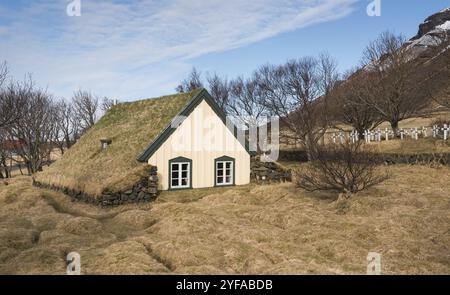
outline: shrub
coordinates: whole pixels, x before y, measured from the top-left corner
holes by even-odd
[[[305,169],[298,170],[296,174],[297,178],[296,182],[299,187],[309,191],[316,191],[320,190],[327,191],[333,191],[341,193],[353,194],[380,183],[389,178],[389,172],[382,173],[377,168],[376,154],[364,146],[361,140],[354,144],[349,141],[343,143],[318,147],[318,156],[316,160],[309,163]]]

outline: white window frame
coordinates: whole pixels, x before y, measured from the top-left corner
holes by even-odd
[[[190,188],[191,174],[190,176],[191,171],[190,167],[191,163],[189,162],[173,162],[169,164],[171,165],[170,169],[170,188],[173,189],[186,188]],[[173,183],[174,177],[173,179],[174,166],[178,167],[177,173],[178,171],[178,178],[174,178],[177,179],[177,185],[173,185]],[[186,172],[187,177],[185,179],[187,180],[185,185],[182,184],[182,172]],[[185,164],[187,164],[187,170],[183,170],[181,166]]]
[[[216,161],[216,165],[215,170],[216,168],[215,178],[215,182],[216,186],[220,186],[233,185],[234,181],[233,176],[234,178],[234,165],[233,161],[225,160],[223,161]],[[220,170],[223,170],[223,175],[219,176],[219,164],[222,164],[222,168]],[[225,168],[227,163],[230,163],[230,167],[229,169]],[[222,183],[219,183],[219,178],[223,179]],[[229,177],[229,181],[227,183],[226,178],[228,175]],[[227,173],[227,171],[229,171],[229,175]]]

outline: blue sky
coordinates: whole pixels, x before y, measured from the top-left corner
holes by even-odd
[[[381,32],[388,29],[403,34],[409,38],[416,34],[420,23],[428,16],[450,6],[450,0],[381,0],[381,17],[368,17],[366,7],[373,0],[262,0],[258,1],[223,0],[147,0],[133,1],[81,0],[81,16],[67,16],[66,7],[73,0],[1,0],[0,5],[0,60],[7,60],[12,76],[20,78],[30,71],[37,83],[59,97],[69,97],[73,91],[79,87],[90,90],[98,95],[127,100],[157,96],[172,93],[178,82],[195,66],[203,73],[214,72],[232,78],[238,75],[247,75],[260,65],[267,63],[281,63],[289,59],[327,51],[336,58],[342,71],[350,68],[358,63],[364,46]]]

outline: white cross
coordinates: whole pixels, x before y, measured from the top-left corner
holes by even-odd
[[[336,137],[337,137],[335,132],[334,134],[333,132],[332,139],[333,143],[336,143]]]
[[[352,130],[350,134],[349,135],[349,139],[353,142],[351,143],[355,143],[357,140],[357,132],[356,130]]]
[[[390,132],[387,127],[385,130],[385,140],[388,141],[389,140],[389,136]]]
[[[381,139],[381,130],[378,128],[376,132],[377,136],[377,141],[379,141],[380,143]]]
[[[445,123],[442,129],[444,133],[444,140],[447,140],[448,136],[448,133],[450,130],[449,126],[446,124]]]
[[[439,129],[440,128],[436,125],[434,125],[432,129],[433,138],[434,138],[438,135]]]
[[[411,138],[418,140],[418,133],[417,128],[411,128]]]
[[[427,129],[424,125],[421,130],[421,132],[423,136],[423,137],[427,137]]]
[[[404,136],[405,132],[403,128],[399,130],[401,140],[405,139],[404,138]]]
[[[364,135],[365,141],[368,143],[370,143],[370,131],[366,130],[365,129]]]

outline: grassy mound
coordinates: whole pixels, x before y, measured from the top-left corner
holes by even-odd
[[[172,119],[198,91],[127,103],[122,103],[112,107],[99,122],[88,131],[74,146],[65,153],[63,157],[42,172],[36,175],[36,181],[86,192],[91,195],[100,195],[105,188],[114,191],[126,189],[136,183],[142,176],[146,168],[145,164],[137,162],[136,158],[161,131],[169,124]],[[105,150],[101,150],[100,139],[107,138],[112,140],[112,144]]]

